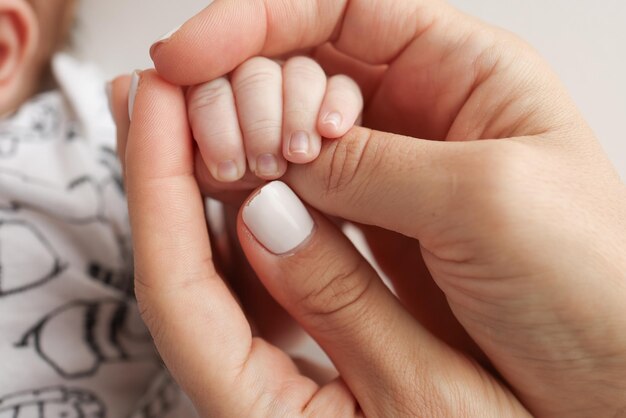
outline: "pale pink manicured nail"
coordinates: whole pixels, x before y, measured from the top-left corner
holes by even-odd
[[[262,188],[245,206],[242,214],[244,223],[260,243],[273,253],[278,255],[290,253],[307,240],[313,232],[315,223],[306,208],[294,192],[283,182],[275,181]]]
[[[289,146],[289,150],[290,154],[308,154],[311,148],[310,138],[307,132],[303,131],[298,131],[293,133],[290,139]]]
[[[330,112],[332,113],[328,113],[323,119],[322,122],[323,124],[332,126],[336,131],[340,128],[343,121],[343,118],[341,114],[337,112]]]
[[[132,117],[134,108],[136,94],[138,86],[140,79],[140,72],[141,71],[137,70],[133,72],[130,85],[129,91],[128,104],[128,109],[129,117],[132,121]]]

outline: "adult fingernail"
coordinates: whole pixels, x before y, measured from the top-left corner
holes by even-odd
[[[167,41],[170,38],[183,26],[181,25],[179,25],[179,26],[160,37],[156,43]]]
[[[308,154],[311,147],[310,142],[310,138],[307,132],[303,131],[298,131],[293,133],[290,139],[289,146],[289,150],[290,154]]]
[[[242,213],[243,221],[259,242],[271,252],[278,255],[290,253],[304,243],[313,233],[315,223],[306,208],[294,192],[283,182],[275,181],[262,188],[245,206]]]
[[[278,159],[274,155],[270,154],[264,154],[257,157],[256,168],[256,174],[260,176],[267,177],[275,176],[279,174],[279,166]]]
[[[138,86],[140,79],[140,72],[141,71],[137,70],[133,72],[130,85],[129,92],[128,103],[128,107],[129,119],[133,120],[132,119],[133,112],[134,108],[136,94]]]
[[[113,105],[112,96],[112,91],[113,87],[112,82],[107,82],[105,86],[105,91],[107,99],[108,107],[112,117],[114,117]]]
[[[233,182],[238,180],[240,176],[239,175],[239,171],[237,165],[233,160],[223,162],[219,163],[217,169],[217,180],[224,182]]]
[[[342,124],[343,118],[341,114],[337,112],[330,112],[323,118],[322,122],[323,124],[332,126],[334,129],[338,130]]]
[[[155,50],[158,46],[164,42],[168,41],[173,35],[181,29],[182,25],[181,25],[161,36],[156,42],[154,42],[150,49],[150,54],[153,54]]]

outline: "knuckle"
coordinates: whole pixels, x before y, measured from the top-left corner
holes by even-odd
[[[188,106],[191,113],[202,110],[208,107],[212,107],[230,93],[230,84],[228,80],[224,78],[220,78],[210,82],[195,86],[191,89],[188,95]]]
[[[275,119],[267,118],[263,118],[250,122],[245,128],[246,134],[253,139],[261,138],[265,140],[277,138],[279,139],[282,128],[280,121]]]
[[[288,59],[284,66],[285,73],[293,77],[301,82],[310,82],[322,80],[325,82],[326,78],[325,72],[317,62],[307,57],[296,57]]]
[[[356,201],[365,189],[374,179],[372,175],[381,163],[385,150],[385,142],[373,137],[371,130],[356,128],[351,131],[339,141],[330,143],[324,153],[324,159],[319,163],[328,164],[328,169],[319,171],[324,177],[325,191],[326,195],[344,194],[351,194]]]
[[[359,312],[366,305],[365,301],[373,279],[364,260],[360,257],[348,264],[342,259],[326,264],[321,271],[313,272],[309,281],[316,283],[310,291],[306,292],[299,302],[299,306],[308,317],[314,320],[318,320],[327,325],[326,321],[330,317],[356,318],[360,317]]]
[[[476,416],[476,411],[468,410],[467,398],[455,379],[457,375],[451,376],[441,370],[441,363],[416,362],[413,356],[410,361],[391,346],[383,353],[389,357],[392,364],[401,365],[396,371],[393,380],[389,380],[380,385],[377,392],[380,400],[375,416],[410,417],[465,417]]]
[[[438,370],[433,370],[432,366],[421,364],[413,364],[402,369],[398,374],[398,378],[384,390],[384,394],[392,410],[386,415],[411,417],[416,416],[439,417],[445,417],[472,416],[462,413],[463,407],[455,381],[450,381],[447,375]],[[414,396],[406,399],[407,387]],[[433,380],[432,376],[439,376]]]
[[[243,64],[237,69],[233,75],[233,85],[236,93],[254,90],[272,83],[280,82],[281,72],[280,66],[276,63],[268,59],[257,57]]]

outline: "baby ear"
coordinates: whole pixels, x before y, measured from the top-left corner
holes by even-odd
[[[0,111],[5,112],[11,105],[23,98],[25,80],[34,76],[37,46],[39,39],[39,28],[35,12],[28,2],[23,0],[0,0]]]

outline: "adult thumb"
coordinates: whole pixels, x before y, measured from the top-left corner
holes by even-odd
[[[490,173],[485,169],[488,165],[497,170],[500,164],[491,164],[490,160],[498,161],[508,149],[497,141],[461,142],[442,142],[419,139],[375,131],[364,128],[354,128],[343,138],[325,143],[319,158],[309,165],[291,166],[284,180],[303,200],[322,212],[358,223],[377,226],[415,238],[422,239],[428,227],[455,214],[484,182],[484,176]]]
[[[281,182],[273,182],[254,193],[243,206],[238,221],[238,234],[243,250],[262,283],[268,290],[322,347],[336,365],[342,379],[355,397],[365,416],[529,416],[507,389],[480,367],[433,336],[409,314],[347,238],[326,218],[318,212],[309,211],[287,185]],[[329,401],[329,388],[321,390]],[[352,416],[349,410],[337,416]],[[319,416],[329,415],[319,411]],[[335,395],[333,401],[340,399]]]

